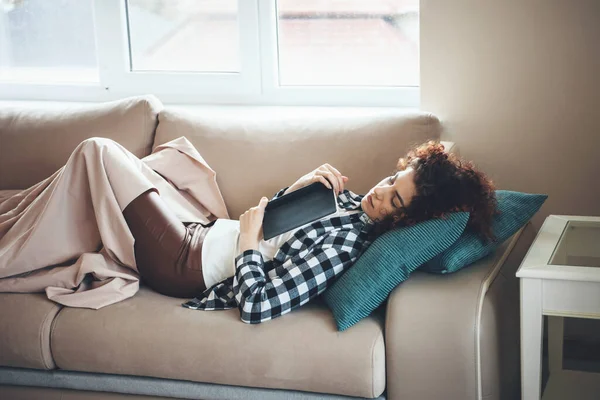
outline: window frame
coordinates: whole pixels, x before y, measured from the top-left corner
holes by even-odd
[[[99,74],[99,82],[84,84],[29,84],[0,82],[0,99],[19,100],[101,101],[151,93],[166,103],[194,104],[281,105],[322,106],[370,106],[419,107],[420,86],[401,87],[337,86],[279,86],[277,11],[276,0],[238,0],[239,41],[240,45],[240,73],[202,73],[130,71],[128,25],[126,10],[126,0],[93,0],[94,8],[96,44]]]

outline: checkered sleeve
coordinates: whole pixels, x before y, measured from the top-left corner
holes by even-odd
[[[262,254],[255,250],[248,250],[239,255],[236,259],[236,273],[233,286],[242,321],[251,324],[261,323],[285,314],[296,308],[305,304],[323,292],[341,273],[355,262],[360,252],[360,242],[355,230],[347,229],[328,235],[319,243],[289,259],[275,269],[275,275],[271,277],[265,273],[263,268],[264,262]]]

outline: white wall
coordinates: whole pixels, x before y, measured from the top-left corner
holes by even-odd
[[[533,221],[538,230],[547,214],[600,215],[600,0],[505,0],[501,1],[453,0],[421,0],[421,108],[436,113],[448,127],[443,139],[457,142],[463,156],[473,161],[493,178],[499,189],[504,189],[549,194],[549,199]]]

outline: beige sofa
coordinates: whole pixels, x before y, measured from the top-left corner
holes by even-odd
[[[529,223],[491,255],[462,271],[445,277],[418,272],[394,290],[388,300],[372,315],[346,331],[338,333],[332,315],[320,299],[266,324],[248,325],[241,322],[237,310],[206,312],[181,308],[182,300],[160,295],[143,286],[134,297],[98,310],[67,308],[49,301],[44,294],[0,294],[0,398],[5,399],[329,399],[374,398],[396,400],[513,399],[519,391],[518,284],[514,274],[535,235]],[[262,195],[269,196],[323,162],[329,162],[351,178],[347,188],[362,194],[392,170],[397,159],[410,144],[441,137],[441,125],[436,117],[426,113],[383,109],[164,107],[155,97],[147,96],[98,105],[32,104],[0,103],[0,196],[28,187],[57,170],[80,141],[93,136],[113,138],[141,158],[155,146],[180,136],[186,136],[217,172],[217,178],[232,219],[257,203]]]

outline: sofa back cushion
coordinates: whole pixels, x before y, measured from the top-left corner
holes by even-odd
[[[24,189],[48,177],[65,164],[70,154],[81,141],[93,137],[103,137],[115,140],[137,156],[142,157],[150,153],[157,120],[157,115],[162,107],[160,101],[153,96],[139,96],[116,101],[90,105],[71,105],[67,103],[13,103],[0,107],[0,189]]]
[[[439,139],[441,127],[438,119],[430,114],[421,112],[404,112],[393,109],[311,108],[281,107],[181,107],[166,107],[160,112],[154,147],[181,136],[187,137],[217,174],[217,182],[221,190],[231,218],[236,219],[248,208],[257,205],[262,196],[269,197],[281,188],[290,185],[301,176],[324,163],[329,163],[351,179],[345,187],[357,193],[365,193],[375,184],[394,170],[399,157],[403,156],[411,145],[418,144],[430,139]]]

